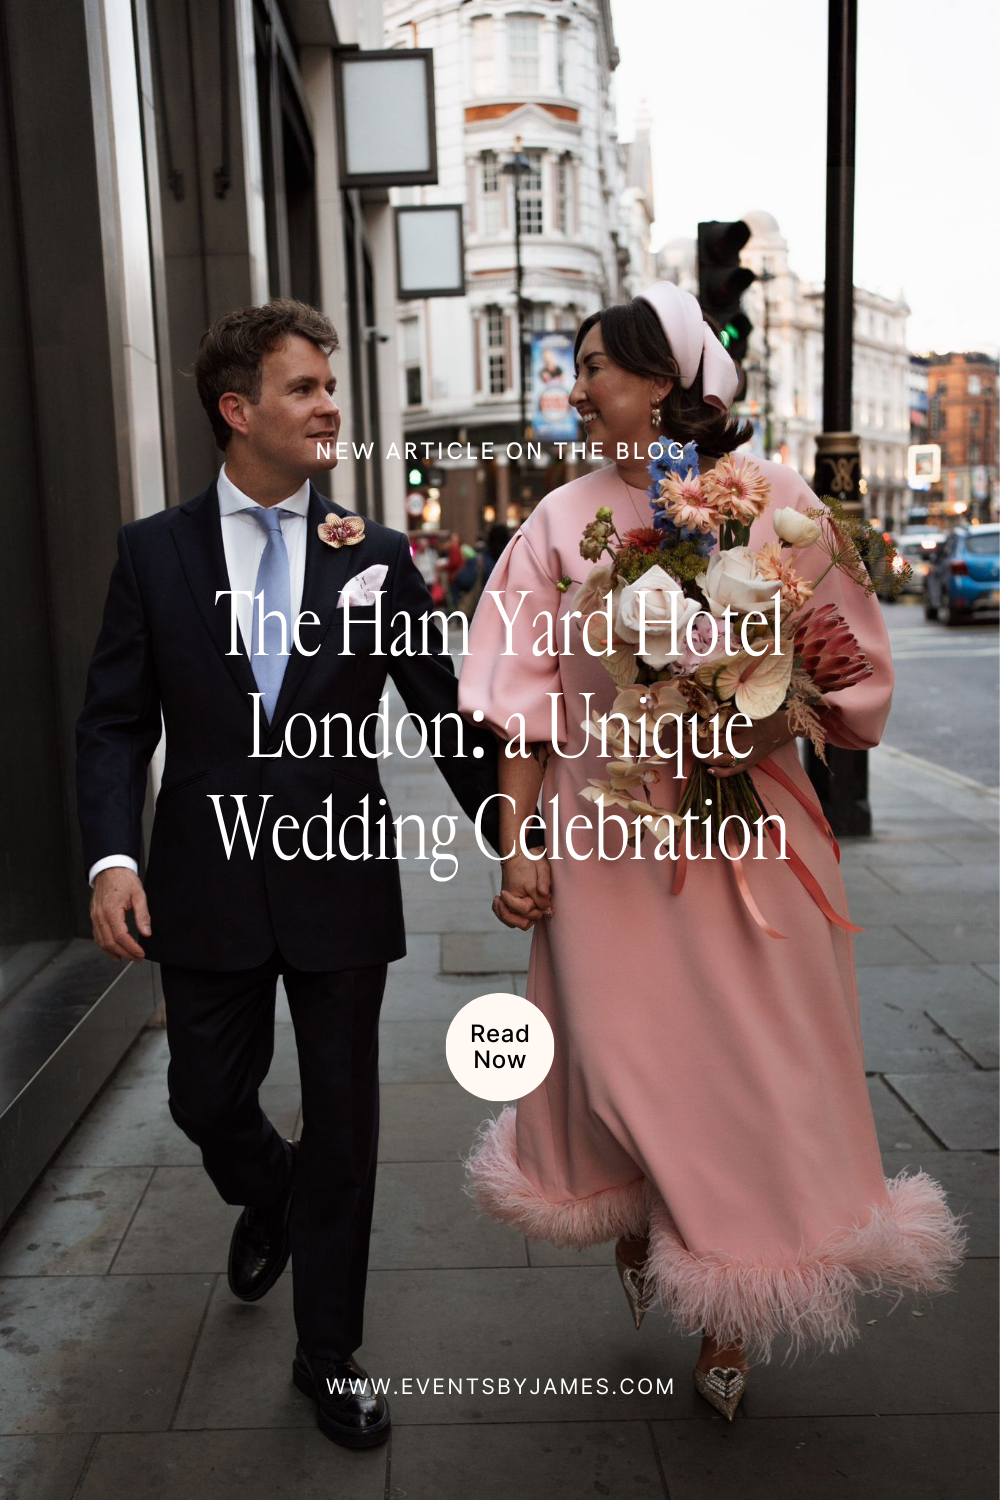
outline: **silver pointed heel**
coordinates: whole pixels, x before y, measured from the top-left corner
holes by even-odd
[[[636,1329],[639,1330],[643,1319],[652,1304],[653,1294],[648,1285],[643,1271],[630,1265],[622,1259],[616,1248],[616,1267],[627,1297]]]
[[[693,1373],[696,1389],[710,1404],[731,1422],[748,1384],[748,1372],[735,1367],[712,1366],[707,1372],[695,1368]]]

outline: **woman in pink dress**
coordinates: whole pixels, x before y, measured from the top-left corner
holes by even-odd
[[[572,402],[603,455],[630,454],[547,494],[503,551],[477,610],[460,679],[460,707],[508,742],[522,736],[536,754],[499,757],[504,843],[503,890],[493,910],[509,926],[533,929],[527,993],[552,1024],[556,1056],[543,1084],[483,1126],[467,1163],[470,1191],[481,1209],[531,1237],[580,1248],[617,1238],[616,1261],[637,1325],[655,1300],[685,1333],[702,1333],[695,1385],[730,1420],[746,1385],[749,1353],[768,1361],[775,1338],[834,1349],[857,1338],[856,1295],[863,1291],[944,1292],[963,1257],[967,1234],[926,1172],[885,1179],[866,1085],[852,937],[829,918],[774,848],[744,863],[750,894],[781,942],[755,923],[725,859],[691,861],[679,895],[671,860],[598,858],[595,807],[579,796],[590,778],[604,778],[606,756],[583,728],[592,711],[608,713],[617,690],[603,664],[561,623],[590,567],[580,555],[581,534],[600,506],[611,510],[618,533],[650,525],[646,450],[652,440],[696,441],[702,472],[750,436],[728,416],[741,376],[692,296],[663,281],[632,302],[592,315],[579,328]],[[844,888],[831,840],[786,784],[818,808],[783,711],[733,736],[768,810],[783,818],[788,839],[836,913],[847,916]],[[866,679],[827,695],[823,716],[829,744],[860,750],[877,746],[889,711],[893,677],[886,631],[875,599],[834,568],[817,587],[811,604],[836,603],[874,669]],[[771,515],[780,507],[804,511],[818,502],[804,480],[786,465],[754,460],[771,487],[769,506],[752,526],[751,548],[775,539]],[[547,857],[537,861],[516,850],[518,830],[539,799],[547,827]],[[654,804],[676,810],[683,782],[667,775],[650,789]],[[827,559],[815,547],[798,554],[799,571],[815,579]],[[556,622],[555,652],[545,648],[545,613]],[[722,756],[713,774],[733,774],[733,758]],[[785,775],[777,780],[759,764],[768,757]]]

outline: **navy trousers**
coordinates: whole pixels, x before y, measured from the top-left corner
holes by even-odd
[[[295,970],[275,950],[266,962],[248,970],[216,972],[161,965],[170,1058],[168,1070],[169,1109],[176,1123],[201,1150],[204,1167],[225,1203],[266,1208],[280,1204],[292,1185],[291,1235],[294,1316],[300,1345],[311,1358],[345,1359],[362,1344],[364,1303],[376,1170],[379,1119],[378,1026],[387,965],[317,973]],[[260,1107],[258,1093],[273,1059],[276,987],[279,976],[284,979],[298,1052],[303,1114],[300,1144],[295,1155]]]

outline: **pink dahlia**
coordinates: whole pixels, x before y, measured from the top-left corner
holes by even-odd
[[[675,474],[670,474],[660,481],[660,495],[665,514],[678,528],[709,533],[715,530],[719,524],[720,514],[716,504],[706,493],[700,476],[681,477]]]
[[[705,489],[711,503],[722,518],[749,524],[761,514],[768,504],[771,487],[755,464],[745,459],[738,468],[730,454],[722,459],[703,477]]]

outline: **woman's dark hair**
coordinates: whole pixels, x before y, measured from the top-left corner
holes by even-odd
[[[679,367],[655,309],[644,298],[636,297],[626,303],[613,305],[592,314],[581,323],[574,345],[574,366],[578,374],[578,353],[586,333],[599,322],[605,351],[615,363],[636,374],[652,378],[675,377],[673,386],[660,405],[663,438],[683,443],[692,440],[706,456],[720,457],[747,442],[753,435],[752,423],[739,423],[703,399],[701,369],[686,390],[680,384]],[[719,326],[711,316],[703,315],[715,335],[719,336]],[[745,386],[745,374],[738,364],[741,391]]]

